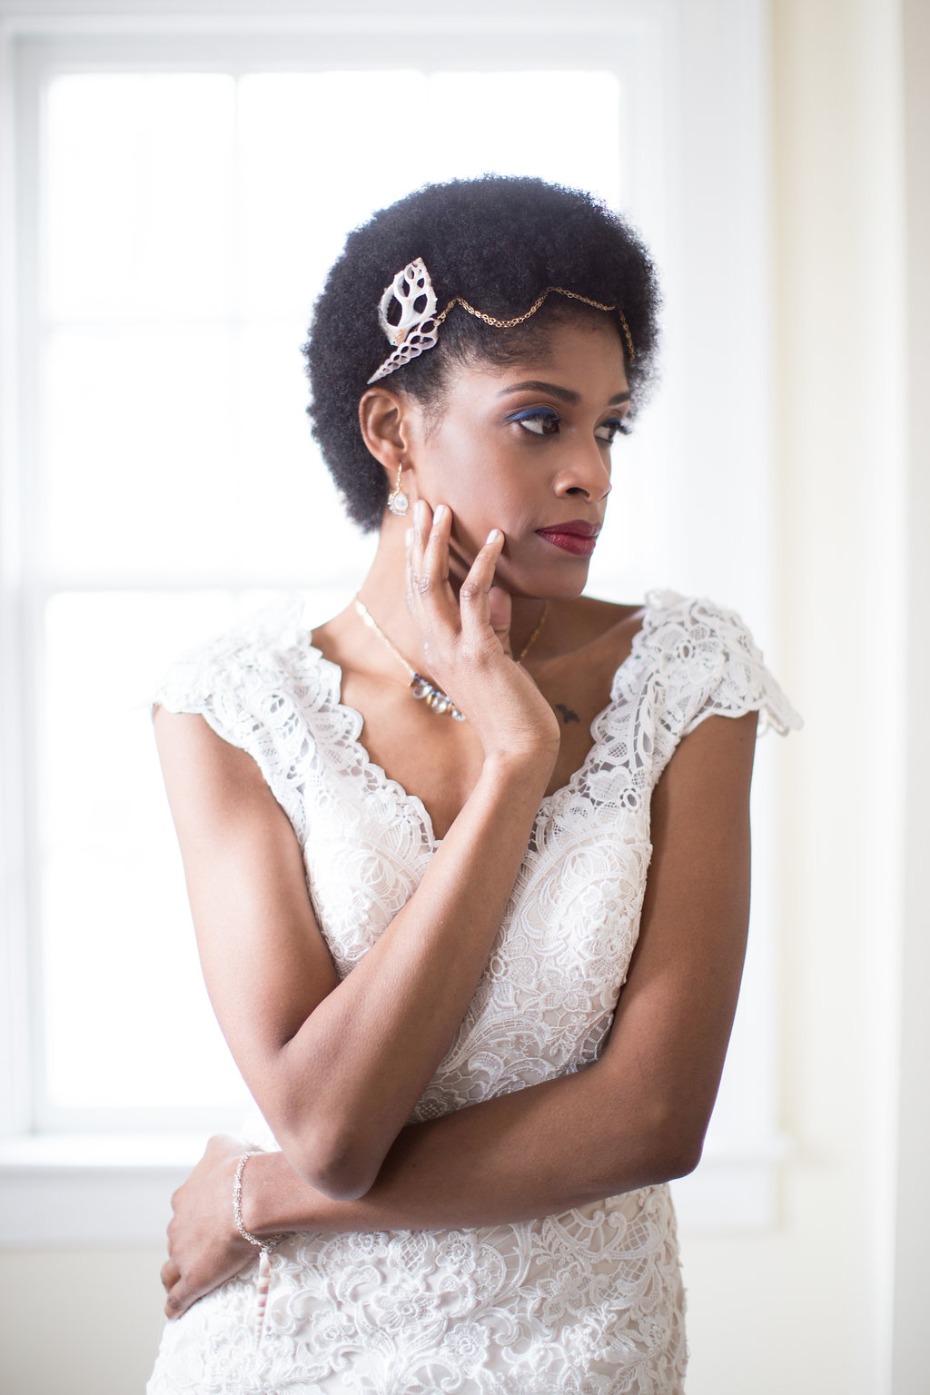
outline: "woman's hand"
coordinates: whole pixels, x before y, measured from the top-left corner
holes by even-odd
[[[161,1279],[166,1291],[165,1313],[170,1318],[178,1318],[197,1300],[239,1272],[257,1257],[258,1250],[238,1234],[233,1217],[233,1186],[237,1162],[250,1146],[228,1135],[209,1139],[204,1155],[172,1198],[173,1217],[168,1227],[168,1259],[161,1269]]]
[[[560,736],[557,718],[525,669],[513,660],[510,642],[511,599],[502,588],[493,586],[495,569],[504,544],[504,535],[495,528],[477,555],[456,597],[449,580],[449,555],[452,520],[451,509],[440,503],[433,513],[423,500],[417,502],[407,550],[407,603],[418,628],[429,672],[471,722],[488,757],[556,759]]]

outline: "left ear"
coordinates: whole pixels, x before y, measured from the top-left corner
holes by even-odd
[[[410,465],[414,440],[413,419],[414,413],[411,403],[405,396],[378,386],[368,389],[359,400],[358,412],[360,429],[366,447],[372,456],[382,464],[392,481],[401,467]]]

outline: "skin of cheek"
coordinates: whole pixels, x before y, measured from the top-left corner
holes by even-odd
[[[572,501],[570,486],[604,491],[603,459],[592,434],[607,405],[627,386],[621,345],[615,327],[569,322],[552,331],[546,352],[501,372],[480,364],[459,370],[438,417],[431,417],[415,403],[408,403],[416,494],[432,505],[447,503],[453,514],[451,574],[460,580],[492,528],[501,528],[506,540],[495,578],[514,595],[568,597],[580,595],[587,578],[589,559],[564,552],[538,536],[536,530],[573,517],[599,519],[604,514],[601,493]],[[579,407],[567,412],[565,434],[544,443],[507,418],[521,399],[500,403],[502,386],[521,379],[554,381],[579,394]]]
[[[493,527],[505,532],[505,544],[495,580],[515,596],[536,597],[540,595],[570,597],[580,594],[587,579],[589,560],[549,550],[551,545],[536,537],[536,529],[565,516],[565,502],[557,499],[553,486],[553,462],[541,462],[541,451],[518,441],[508,448],[488,441],[482,432],[464,428],[447,419],[430,437],[418,459],[418,493],[431,504],[447,503],[453,514],[450,567],[454,579],[461,580]]]
[[[459,449],[449,449],[447,432],[446,443],[440,446],[436,468],[427,467],[425,483],[430,494],[450,507],[453,516],[452,555],[465,571],[493,528],[500,528],[506,537],[505,553],[511,551],[519,538],[532,526],[526,490],[521,488],[519,479],[473,438],[458,442]]]

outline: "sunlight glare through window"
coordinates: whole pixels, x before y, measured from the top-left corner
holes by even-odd
[[[346,233],[376,209],[426,181],[490,172],[532,174],[594,190],[616,208],[624,192],[620,83],[614,74],[595,72],[378,73],[73,73],[53,78],[48,91],[42,215],[40,403],[41,513],[32,562],[46,589],[40,730],[41,992],[47,1121],[120,1110],[136,1122],[165,1108],[238,1108],[241,1095],[200,983],[189,913],[154,753],[147,706],[161,671],[181,650],[229,624],[238,611],[294,586],[318,592],[319,618],[347,599],[373,548],[345,519],[310,438],[301,348],[314,299]],[[415,143],[384,131],[402,103],[419,112]]]

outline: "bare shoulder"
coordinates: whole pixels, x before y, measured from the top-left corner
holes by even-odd
[[[257,771],[254,761],[246,753],[221,737],[199,713],[175,712],[156,704],[153,709],[153,724],[157,748],[163,763],[181,760],[195,763],[202,770],[204,766],[240,768],[245,772],[251,769]]]
[[[711,715],[682,739],[675,750],[657,786],[657,792],[666,797],[671,789],[679,799],[684,795],[693,799],[696,809],[701,806],[708,815],[713,813],[716,800],[748,799],[756,746],[758,711],[752,710],[737,716]]]
[[[154,733],[168,796],[176,823],[184,823],[188,814],[206,815],[214,825],[227,825],[257,808],[269,813],[278,807],[254,759],[246,752],[222,738],[200,714],[174,712],[157,705],[153,711]]]

